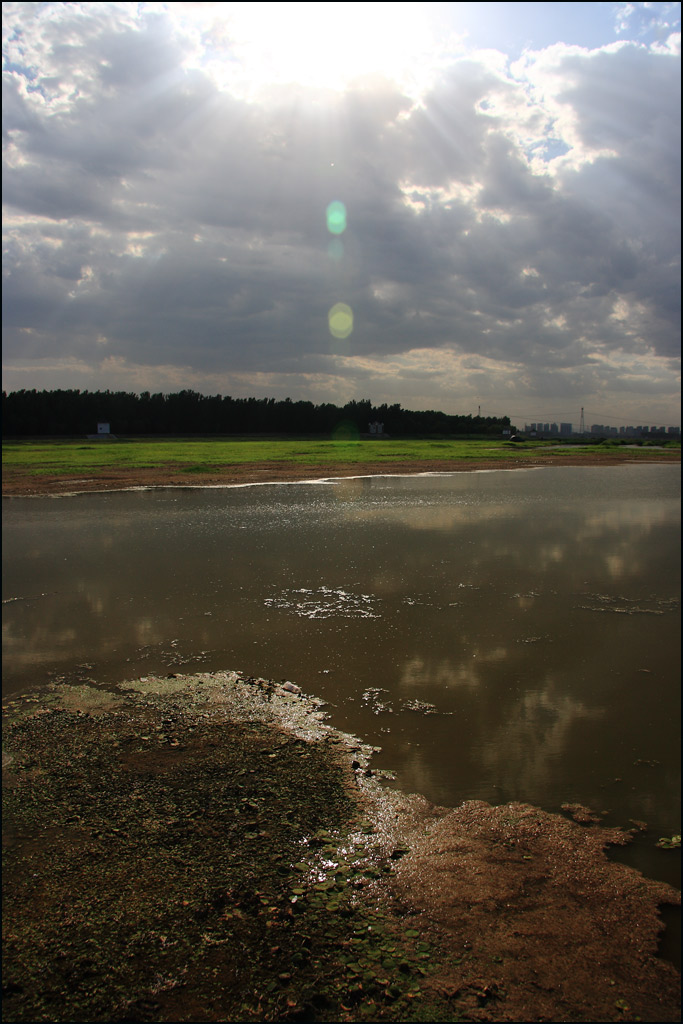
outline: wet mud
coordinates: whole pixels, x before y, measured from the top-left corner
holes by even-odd
[[[302,465],[290,462],[258,462],[209,468],[190,479],[182,467],[164,466],[147,469],[117,469],[86,477],[64,474],[43,474],[37,476],[12,468],[3,469],[2,495],[28,497],[124,489],[134,487],[203,487],[303,481],[307,480],[379,475],[407,475],[419,473],[440,473],[500,469],[510,470],[546,466],[605,466],[650,463],[680,463],[680,452],[648,450],[647,455],[620,452],[577,454],[542,454],[537,457],[509,458],[503,460],[447,459],[443,460],[379,461],[375,463]]]
[[[656,958],[658,936],[661,926],[657,906],[680,899],[678,892],[607,859],[605,848],[630,841],[623,832],[571,821],[519,802],[496,807],[472,800],[453,810],[425,807],[423,824],[403,833],[412,853],[398,865],[392,884],[440,950],[448,950],[451,962],[429,980],[428,987],[449,1001],[465,1020],[518,1021],[675,1020],[680,1018],[680,977],[671,965]]]
[[[606,859],[606,846],[628,842],[628,834],[594,824],[589,808],[567,809],[579,822],[520,803],[495,807],[475,800],[449,810],[387,788],[372,767],[372,749],[326,724],[324,705],[291,682],[277,683],[228,672],[137,680],[106,691],[92,685],[55,685],[47,693],[7,702],[3,726],[3,1018],[8,1021],[335,1021],[354,1020],[664,1021],[680,1019],[680,975],[657,955],[660,905],[679,903],[678,892]]]

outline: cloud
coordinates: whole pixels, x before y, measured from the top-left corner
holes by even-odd
[[[595,406],[603,393],[624,397],[624,418],[643,405],[643,417],[677,422],[676,379],[679,348],[679,60],[670,48],[626,41],[592,50],[555,44],[510,64],[501,56],[475,52],[449,61],[419,98],[407,95],[389,78],[367,77],[344,91],[320,91],[290,83],[251,99],[229,92],[187,59],[190,44],[164,11],[137,14],[131,4],[33,5],[5,4],[8,62],[4,75],[5,331],[6,383],[29,387],[31,364],[45,381],[55,366],[54,386],[65,386],[69,366],[88,367],[97,387],[133,380],[154,391],[174,376],[204,381],[206,390],[225,391],[232,380],[248,394],[268,379],[273,392],[321,400],[350,398],[358,381],[371,381],[374,397],[468,412],[478,393],[513,417],[543,396],[566,419],[579,401]],[[330,337],[327,312],[339,301],[352,306],[355,331],[345,340]],[[348,227],[330,250],[324,210],[333,199],[345,202]],[[630,360],[637,360],[643,390],[634,392]]]

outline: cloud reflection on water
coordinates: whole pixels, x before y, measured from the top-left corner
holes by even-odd
[[[525,473],[459,474],[453,477],[344,481],[328,486],[107,495],[40,503],[18,500],[8,507],[5,522],[4,684],[11,692],[47,681],[49,672],[67,676],[80,663],[93,663],[92,675],[104,682],[145,674],[235,668],[254,674],[290,679],[330,701],[335,723],[384,746],[382,758],[399,772],[400,783],[447,804],[471,797],[527,799],[556,806],[564,799],[589,801],[600,781],[624,774],[637,757],[666,761],[666,778],[676,777],[678,743],[671,708],[679,695],[679,476],[671,467],[644,466],[606,472],[557,469]],[[392,710],[374,714],[360,698],[370,688],[381,690]],[[658,798],[641,786],[642,799],[669,801],[669,788]]]

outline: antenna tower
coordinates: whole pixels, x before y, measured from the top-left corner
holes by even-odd
[[[585,408],[581,407],[580,420],[579,431],[580,435],[585,433],[585,428],[584,409]]]

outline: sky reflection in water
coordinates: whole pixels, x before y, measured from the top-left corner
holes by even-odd
[[[469,798],[530,801],[554,811],[566,800],[610,811],[609,823],[627,825],[630,818],[647,821],[658,836],[679,831],[680,474],[677,468],[652,465],[609,469],[567,468],[403,478],[361,478],[334,482],[234,489],[114,493],[61,499],[5,501],[4,562],[4,694],[56,679],[92,678],[105,683],[144,674],[235,668],[257,675],[290,679],[331,702],[333,723],[383,747],[377,765],[395,769],[398,784],[448,806]],[[648,860],[643,870],[660,873]]]

